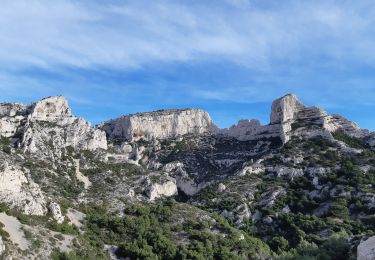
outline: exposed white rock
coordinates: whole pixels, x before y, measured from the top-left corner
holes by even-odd
[[[93,127],[89,123],[82,119],[72,115],[71,110],[65,97],[59,96],[46,98],[27,106],[23,106],[19,104],[12,104],[6,103],[0,104],[0,136],[11,137],[16,136],[21,137],[21,147],[27,152],[44,154],[53,153],[61,156],[61,150],[66,147],[71,146],[75,148],[89,150],[95,150],[99,148],[107,149],[107,144],[105,132]]]
[[[250,219],[251,215],[250,209],[246,203],[243,203],[235,208],[234,212],[235,216],[234,220],[236,225],[241,225],[245,220]]]
[[[360,242],[359,246],[357,248],[357,260],[374,260],[375,258],[375,236],[374,236]]]
[[[280,211],[283,213],[290,213],[291,211],[290,207],[287,205]]]
[[[0,256],[2,256],[5,252],[6,248],[2,238],[0,235]]]
[[[301,169],[289,167],[280,166],[277,166],[273,167],[268,167],[266,168],[268,172],[274,173],[277,177],[286,176],[287,176],[293,179],[295,177],[299,177],[304,175],[304,171]]]
[[[226,186],[222,183],[219,183],[218,188],[218,192],[222,192],[226,190]]]
[[[82,223],[84,220],[86,216],[85,214],[81,212],[71,208],[69,208],[66,215],[69,220],[69,224],[70,223],[78,227],[81,227],[83,225]]]
[[[164,168],[163,166],[163,171],[167,172],[168,173],[173,172],[177,170],[182,169],[183,165],[184,166],[182,162],[177,161],[173,161],[175,162],[172,162],[165,164]]]
[[[0,168],[0,202],[6,203],[10,206],[18,209],[25,214],[30,215],[45,215],[47,211],[46,206],[46,202],[44,197],[38,185],[31,180],[26,177],[26,176],[21,170],[14,166],[9,166],[6,161]]]
[[[268,216],[264,218],[263,221],[265,223],[268,225],[271,225],[273,223],[273,219],[269,216]]]
[[[243,169],[238,172],[237,175],[240,176],[245,176],[247,174],[257,174],[261,173],[265,171],[265,166],[263,164],[259,163],[254,163],[254,164],[243,167]]]
[[[283,143],[288,142],[292,136],[314,137],[319,136],[332,139],[331,133],[338,131],[342,131],[351,136],[358,137],[364,137],[370,135],[369,131],[361,129],[354,123],[338,115],[330,115],[323,110],[317,107],[307,107],[302,104],[294,94],[288,94],[276,100],[272,104],[272,109],[270,117],[270,124],[266,125],[261,125],[258,120],[240,120],[238,124],[226,129],[221,129],[217,130],[217,134],[233,137],[239,140],[258,140],[264,138],[277,137],[281,139]],[[368,140],[368,144],[375,146],[375,137]]]
[[[202,110],[192,109],[182,109],[180,110],[164,110],[146,113],[142,113],[125,116],[105,122],[101,127],[107,134],[110,138],[115,139],[125,140],[133,142],[141,139],[149,141],[156,139],[174,138],[188,134],[201,134],[211,132],[216,128],[207,112]]]
[[[205,182],[197,183],[186,175],[187,174],[180,174],[176,176],[176,183],[178,188],[185,194],[189,196],[192,196],[197,193],[202,189],[208,185],[210,184]]]
[[[286,192],[284,188],[278,188],[274,189],[270,189],[261,195],[261,201],[257,204],[264,209],[269,207],[273,205],[278,197],[286,194]]]
[[[168,197],[176,195],[178,191],[177,190],[176,180],[173,178],[166,178],[168,179],[162,182],[164,183],[154,183],[149,185],[146,190],[146,194],[149,198],[152,201],[160,197]]]
[[[71,110],[65,97],[61,96],[55,96],[53,97],[49,97],[41,100],[31,105],[31,114],[29,115],[29,119],[41,121],[54,121],[57,119],[61,119],[72,116]]]
[[[18,248],[22,250],[26,250],[28,249],[30,245],[29,241],[25,238],[25,234],[22,228],[24,225],[20,223],[20,222],[16,217],[7,215],[6,213],[2,212],[0,212],[0,222],[4,224],[3,230],[4,229],[9,235],[9,239],[13,244],[17,245]],[[10,258],[5,258],[8,259]]]
[[[49,209],[51,213],[54,220],[56,220],[56,222],[60,224],[64,222],[65,218],[62,214],[61,211],[60,205],[54,202],[51,202],[49,205]]]
[[[0,103],[0,136],[7,137],[11,137],[17,134],[21,129],[22,123],[24,123],[26,110],[27,110],[26,106],[16,103]]]

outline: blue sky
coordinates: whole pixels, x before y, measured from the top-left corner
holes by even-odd
[[[189,107],[207,109],[219,127],[227,127],[243,118],[256,118],[268,124],[271,101],[287,93],[295,93],[306,105],[317,105],[332,113],[339,113],[358,123],[362,127],[375,130],[375,4],[372,0],[350,1],[306,1],[222,0],[209,1],[183,0],[164,1],[154,0],[112,0],[108,1],[82,0],[5,0],[1,2],[0,17],[0,101],[13,101],[28,103],[50,95],[64,95],[68,97],[74,113],[95,123],[124,114],[160,109]]]

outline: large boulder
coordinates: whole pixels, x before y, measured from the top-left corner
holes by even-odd
[[[149,182],[147,183],[146,194],[150,200],[151,201],[152,201],[160,197],[168,197],[172,196],[177,195],[177,189],[176,180],[173,178],[166,178],[165,180],[161,180],[160,182],[153,183]]]

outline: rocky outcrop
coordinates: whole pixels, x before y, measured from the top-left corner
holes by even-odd
[[[159,139],[174,138],[188,134],[203,134],[208,132],[212,132],[215,127],[210,117],[206,111],[194,109],[183,109],[179,110],[164,110],[146,113],[142,113],[125,116],[105,122],[100,126],[107,134],[110,139],[119,140],[133,141],[142,140],[150,141],[154,139]]]
[[[357,249],[357,260],[371,260],[375,259],[375,236],[374,236],[362,241],[361,241]]]
[[[270,118],[270,124],[266,125],[261,125],[258,120],[240,120],[238,124],[226,129],[221,129],[216,132],[220,135],[224,135],[236,138],[241,141],[250,140],[257,140],[265,138],[280,138],[284,144],[289,141],[292,136],[313,137],[320,136],[332,139],[331,133],[338,131],[342,131],[350,136],[357,137],[365,137],[369,135],[369,131],[361,129],[354,123],[338,115],[330,115],[323,110],[317,107],[307,107],[302,104],[295,95],[289,94],[276,100],[272,104],[272,108]],[[369,143],[373,142],[370,138]]]
[[[168,197],[173,196],[177,194],[177,191],[176,180],[172,178],[168,178],[160,183],[148,183],[148,187],[146,189],[146,194],[151,201],[155,200],[156,198],[163,197]]]
[[[60,205],[54,202],[51,202],[49,205],[49,210],[51,213],[53,218],[56,222],[60,224],[64,222],[65,218],[62,214],[61,211]]]
[[[45,215],[47,211],[46,206],[46,202],[44,197],[38,185],[30,179],[25,176],[27,175],[15,166],[10,166],[6,161],[0,168],[0,201],[9,205],[10,207],[15,208],[28,215]]]
[[[5,245],[1,236],[0,237],[0,257],[4,254],[6,249],[5,246]]]
[[[63,148],[70,146],[78,149],[95,150],[99,148],[103,149],[107,149],[106,137],[104,132],[91,126],[88,122],[71,114],[71,110],[65,97],[60,96],[49,97],[27,106],[23,106],[19,104],[0,104],[0,135],[6,137],[12,137],[18,140],[19,145],[25,152],[46,154],[47,155],[52,152],[60,156]]]
[[[22,125],[25,121],[25,116],[27,111],[27,107],[17,103],[1,103],[0,106],[0,137],[11,137],[16,136],[18,132],[22,130]]]

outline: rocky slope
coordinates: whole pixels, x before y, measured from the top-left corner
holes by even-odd
[[[295,95],[289,94],[274,101],[271,108],[270,123],[262,126],[258,120],[243,120],[228,129],[218,129],[206,111],[191,109],[167,110],[124,116],[94,127],[84,120],[74,116],[64,96],[50,97],[29,105],[0,103],[0,259],[11,255],[14,259],[109,259],[113,258],[150,259],[374,259],[375,215],[375,134],[359,128],[356,124],[338,115],[330,115],[320,108],[304,106]]]

